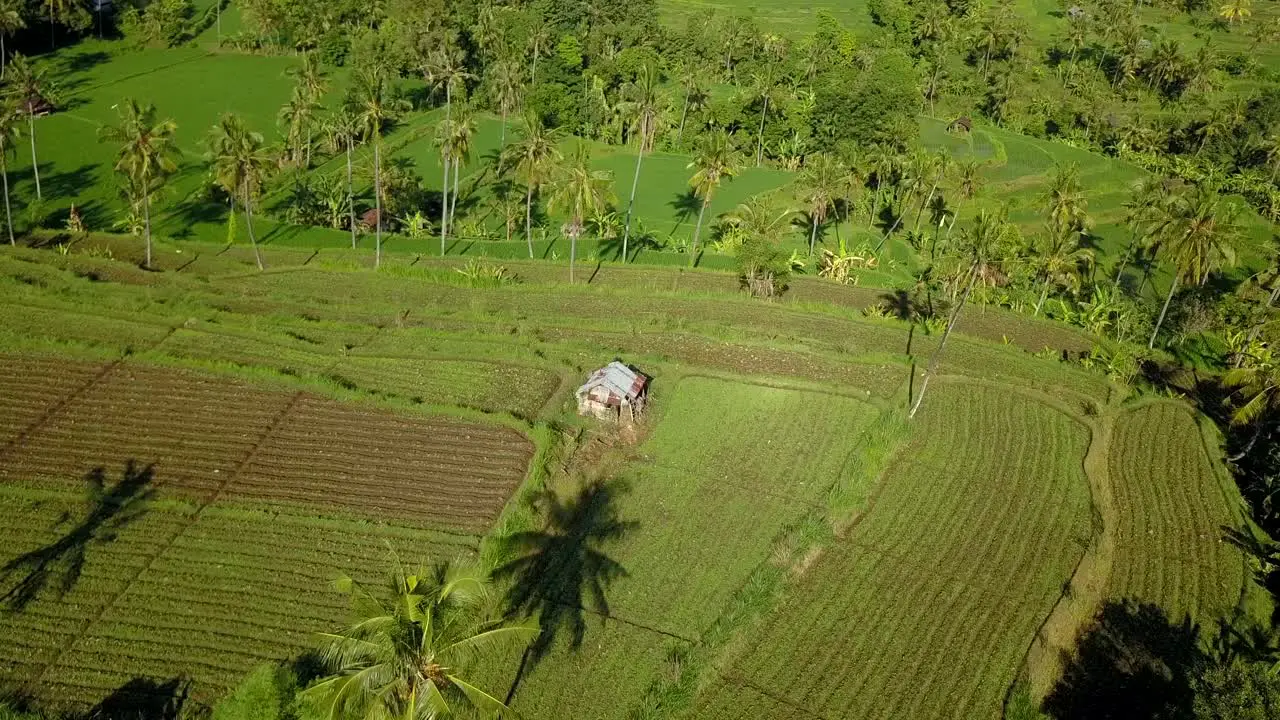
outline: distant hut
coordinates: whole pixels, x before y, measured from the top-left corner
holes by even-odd
[[[362,228],[368,231],[372,231],[376,229],[378,225],[379,215],[379,210],[375,208],[371,208],[361,215],[359,221]],[[382,226],[385,231],[386,229],[385,219]]]
[[[947,128],[949,132],[968,134],[972,131],[973,125],[972,119],[968,116],[960,116],[950,123]]]
[[[592,373],[585,384],[576,391],[580,415],[591,415],[604,420],[627,423],[634,422],[643,412],[647,397],[649,377],[632,369],[617,360]]]

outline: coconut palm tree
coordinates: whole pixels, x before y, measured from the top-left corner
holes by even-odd
[[[443,174],[441,194],[441,214],[440,225],[441,257],[446,253],[446,245],[448,233],[450,203],[449,205],[450,176],[452,159],[451,154],[453,147],[453,118],[445,117],[438,125],[436,129],[435,145],[439,150]]]
[[[34,180],[38,199],[42,199],[42,194],[37,153],[37,146],[34,119],[42,106],[49,102],[50,86],[45,70],[32,63],[23,55],[16,52],[9,64],[7,82],[8,94],[20,111],[24,112],[27,116]]]
[[[938,151],[933,157],[931,165],[932,169],[932,176],[929,180],[929,191],[922,196],[914,223],[913,232],[918,233],[920,223],[924,212],[932,203],[937,189],[953,166],[950,155],[944,151]]]
[[[1147,176],[1133,186],[1129,199],[1122,205],[1125,209],[1125,224],[1131,232],[1130,242],[1118,265],[1114,285],[1118,288],[1125,269],[1139,247],[1146,246],[1155,228],[1153,224],[1160,215],[1160,208],[1167,198],[1168,192],[1168,184],[1164,179],[1154,176]]]
[[[751,98],[761,100],[762,106],[757,135],[757,146],[755,156],[755,166],[759,167],[762,163],[763,153],[763,134],[770,103],[777,91],[776,84],[774,79],[772,66],[768,66],[764,72],[753,74],[751,86],[749,92]]]
[[[705,81],[700,70],[694,66],[681,76],[681,85],[684,91],[684,98],[677,138],[677,143],[682,142],[686,121],[690,112],[697,114],[706,108],[710,95],[705,86]]]
[[[693,237],[691,251],[691,263],[696,262],[700,232],[706,212],[716,191],[721,183],[737,174],[740,163],[740,158],[727,134],[721,130],[716,130],[703,138],[700,148],[688,168],[696,170],[688,182],[695,196],[701,200],[698,218]]]
[[[531,75],[530,86],[537,86],[537,65],[539,58],[547,54],[551,47],[552,37],[551,30],[542,19],[540,14],[535,14],[535,19],[528,32],[526,48],[528,52],[531,64]]]
[[[1251,4],[1251,0],[1226,0],[1228,1],[1219,7],[1219,15],[1228,21],[1229,25],[1237,21],[1242,21],[1252,14]]]
[[[207,142],[215,182],[232,197],[238,196],[246,214],[247,226],[257,265],[261,271],[265,267],[257,244],[253,224],[253,205],[267,175],[275,164],[261,134],[248,129],[239,116],[229,113],[222,116],[212,130]]]
[[[429,54],[422,68],[426,82],[434,88],[444,90],[446,98],[446,118],[451,118],[452,101],[455,94],[465,90],[467,80],[474,78],[473,74],[466,70],[466,53],[451,37],[450,40],[441,44]]]
[[[306,110],[299,115],[300,124],[299,133],[305,141],[305,167],[310,167],[312,152],[312,132],[311,123],[315,112],[321,109],[320,101],[328,89],[327,75],[323,72],[315,53],[303,53],[303,65],[288,69],[287,74],[295,79],[297,84],[289,106],[298,106]]]
[[[27,26],[23,14],[26,5],[23,0],[0,0],[0,79],[5,75],[7,54],[5,48],[5,38],[13,35]]]
[[[1079,247],[1079,234],[1072,232],[1061,233],[1051,229],[1044,235],[1044,242],[1037,248],[1032,261],[1042,285],[1042,291],[1034,310],[1033,316],[1038,316],[1050,291],[1056,288],[1067,290],[1074,295],[1080,290],[1084,273],[1093,264],[1094,256],[1091,250]]]
[[[1280,366],[1273,363],[1261,363],[1229,370],[1224,377],[1224,384],[1233,389],[1233,396],[1239,398],[1239,402],[1230,419],[1232,426],[1243,427],[1254,424],[1254,433],[1238,457],[1248,454],[1261,436],[1268,420],[1273,419],[1280,408]]]
[[[126,99],[119,107],[120,125],[102,127],[99,131],[99,141],[121,144],[114,168],[125,177],[133,205],[142,209],[146,250],[145,267],[151,267],[152,245],[150,210],[152,196],[162,188],[165,179],[177,169],[175,158],[179,153],[173,137],[177,127],[172,120],[157,121],[155,106],[140,106],[135,99]]]
[[[311,125],[312,119],[321,106],[302,85],[294,87],[290,100],[280,110],[276,118],[284,132],[287,161],[299,167],[309,167],[312,141]]]
[[[41,0],[47,10],[50,27],[51,50],[56,48],[56,24],[71,25],[78,15],[84,12],[78,0]]]
[[[526,223],[526,235],[529,257],[533,258],[532,231],[532,201],[534,193],[551,178],[554,166],[559,162],[561,156],[558,147],[561,137],[560,130],[546,128],[536,114],[528,113],[524,119],[521,139],[507,149],[508,154],[502,165],[514,169],[526,189],[525,215]]]
[[[1005,213],[995,213],[984,209],[979,212],[973,224],[964,230],[962,241],[963,249],[962,282],[964,289],[954,309],[938,346],[932,355],[922,380],[919,392],[909,414],[909,418],[914,418],[922,403],[930,380],[936,373],[938,364],[948,340],[974,286],[979,280],[994,281],[1000,276],[1000,264],[1004,248],[1017,243],[1017,228],[1007,220]]]
[[[476,128],[473,114],[469,106],[462,105],[449,124],[448,136],[449,156],[452,162],[453,174],[453,187],[449,209],[449,226],[454,226],[456,211],[456,205],[459,193],[460,168],[471,160],[471,147]]]
[[[636,193],[639,184],[641,165],[646,152],[651,152],[658,129],[663,100],[662,95],[658,87],[659,79],[657,69],[650,64],[642,66],[636,80],[623,87],[622,92],[624,101],[620,108],[622,114],[630,119],[630,135],[637,139],[637,157],[623,231],[622,258],[625,264],[628,256],[628,247]]]
[[[352,157],[354,146],[360,135],[360,127],[359,120],[349,107],[341,107],[328,116],[325,126],[325,135],[333,152],[344,151],[346,160],[346,193],[352,244],[354,250],[357,244],[357,226],[354,201],[353,182],[353,164]]]
[[[508,710],[502,701],[467,680],[468,673],[482,660],[502,658],[508,648],[517,648],[533,640],[539,632],[527,624],[504,624],[497,611],[498,601],[486,575],[475,568],[446,564],[409,572],[398,562],[381,593],[368,590],[347,577],[337,581],[338,589],[350,596],[355,619],[340,632],[322,634],[321,660],[329,674],[303,693],[304,701],[328,720],[370,720],[392,718],[403,720],[434,720],[478,714],[496,718]]]
[[[500,158],[506,149],[506,139],[507,121],[509,114],[519,106],[524,90],[523,75],[517,62],[514,58],[503,58],[495,63],[492,69],[494,80],[493,88],[494,98],[501,112],[501,135],[499,153]]]
[[[1072,163],[1067,164],[1056,164],[1049,178],[1048,186],[1040,197],[1040,204],[1047,214],[1047,221],[1053,236],[1064,236],[1069,233],[1079,234],[1087,227],[1088,221],[1087,209],[1088,203],[1081,184],[1078,165]]]
[[[380,267],[383,218],[383,195],[382,190],[381,143],[383,127],[407,107],[407,103],[393,93],[387,69],[380,65],[367,65],[356,70],[353,87],[354,93],[350,105],[365,140],[372,139],[374,152],[375,238],[375,267]]]
[[[569,162],[560,171],[554,183],[554,190],[549,202],[549,208],[568,213],[569,219],[563,228],[571,243],[569,283],[573,284],[577,240],[585,228],[585,220],[611,201],[613,194],[611,172],[591,169],[590,146],[580,141]]]
[[[11,245],[16,245],[13,227],[12,214],[10,205],[9,188],[7,173],[8,158],[16,154],[16,144],[20,136],[20,113],[10,105],[0,105],[0,181],[2,181],[8,237]]]
[[[1240,233],[1235,221],[1235,209],[1231,206],[1225,206],[1218,194],[1204,187],[1184,194],[1172,201],[1167,218],[1161,222],[1158,232],[1158,253],[1174,266],[1174,272],[1168,293],[1149,342],[1149,349],[1153,349],[1173,296],[1181,282],[1204,283],[1212,272],[1235,262],[1236,246],[1240,239]]]
[[[813,255],[816,243],[816,236],[819,226],[825,223],[829,211],[840,191],[845,174],[844,169],[834,157],[825,153],[809,157],[801,180],[805,195],[805,201],[810,217],[809,257]]]

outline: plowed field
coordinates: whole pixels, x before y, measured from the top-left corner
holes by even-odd
[[[128,460],[154,466],[158,487],[174,496],[206,503],[222,497],[332,509],[379,518],[392,518],[465,532],[481,532],[493,522],[513,490],[523,479],[534,447],[524,436],[507,428],[452,420],[406,417],[374,409],[352,407],[310,395],[263,391],[235,381],[125,363],[110,367],[86,363],[12,358],[0,364],[0,480],[54,488],[73,486],[93,467],[122,467]]]

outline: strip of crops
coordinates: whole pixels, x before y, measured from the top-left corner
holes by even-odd
[[[559,378],[555,373],[535,367],[492,362],[480,362],[429,358],[407,359],[352,357],[342,362],[333,372],[361,387],[390,392],[421,402],[472,408],[488,412],[507,412],[523,418],[533,418],[559,386]]]
[[[657,679],[663,664],[654,655],[676,639],[664,633],[694,640],[713,623],[756,567],[774,559],[775,542],[786,527],[807,514],[841,476],[854,439],[874,416],[872,407],[850,398],[693,377],[668,390],[658,428],[640,450],[649,462],[638,464],[628,485],[609,485],[609,501],[620,519],[633,524],[621,541],[603,550],[627,572],[606,590],[610,615],[649,629],[644,636],[613,637],[592,627],[584,638],[590,650],[555,653],[525,682],[517,698],[519,710],[557,707],[560,702],[585,703],[577,717],[622,718],[641,690]],[[564,684],[571,676],[577,688],[597,687],[596,698],[580,698]],[[577,602],[577,588],[564,588],[567,603]],[[564,717],[556,713],[542,713],[542,717]]]
[[[703,694],[691,717],[743,718],[840,717],[879,718],[1000,718],[1005,694],[1040,623],[1054,605],[1089,536],[1089,495],[1081,464],[1088,442],[1088,431],[1062,415],[1017,395],[978,391],[963,385],[944,385],[927,402],[912,428],[911,441],[889,472],[874,505],[849,535],[817,562],[791,592],[788,600],[721,676],[720,685]]]
[[[0,613],[0,682],[19,685],[43,673],[36,695],[56,706],[70,709],[90,705],[135,677],[171,678],[180,674],[194,681],[198,697],[206,700],[234,685],[243,674],[262,661],[287,658],[314,644],[314,633],[333,628],[347,616],[346,598],[329,587],[330,581],[345,572],[364,582],[378,582],[393,550],[407,563],[471,555],[475,540],[413,529],[220,506],[210,507],[191,524],[190,510],[171,502],[145,505],[132,522],[88,532],[83,566],[64,595],[58,591],[77,551],[70,550],[56,561],[47,586],[20,612]],[[0,485],[0,566],[23,553],[63,546],[64,539],[87,515],[76,493],[56,494]],[[1,591],[28,576],[19,572]]]
[[[338,356],[293,348],[281,344],[233,335],[179,329],[161,345],[161,352],[175,357],[199,360],[232,362],[239,365],[258,366],[296,373],[304,372],[319,373],[333,365]]]
[[[100,370],[101,366],[90,363],[65,363],[46,359],[12,355],[0,356],[0,448],[15,440],[61,401],[87,382]]]
[[[1116,513],[1119,519],[1116,535],[1117,548],[1109,594],[1116,598],[1131,598],[1160,605],[1174,618],[1188,616],[1204,624],[1228,616],[1240,597],[1245,572],[1241,553],[1223,539],[1223,527],[1238,527],[1239,520],[1205,450],[1198,426],[1189,411],[1177,404],[1160,402],[1125,412],[1118,418],[1109,450],[1109,476],[1115,488]]]

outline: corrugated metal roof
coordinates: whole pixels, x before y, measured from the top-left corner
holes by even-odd
[[[577,390],[577,395],[581,396],[598,387],[602,387],[621,397],[633,399],[639,396],[643,391],[648,381],[648,377],[632,370],[621,362],[615,361],[593,372],[586,383]]]

